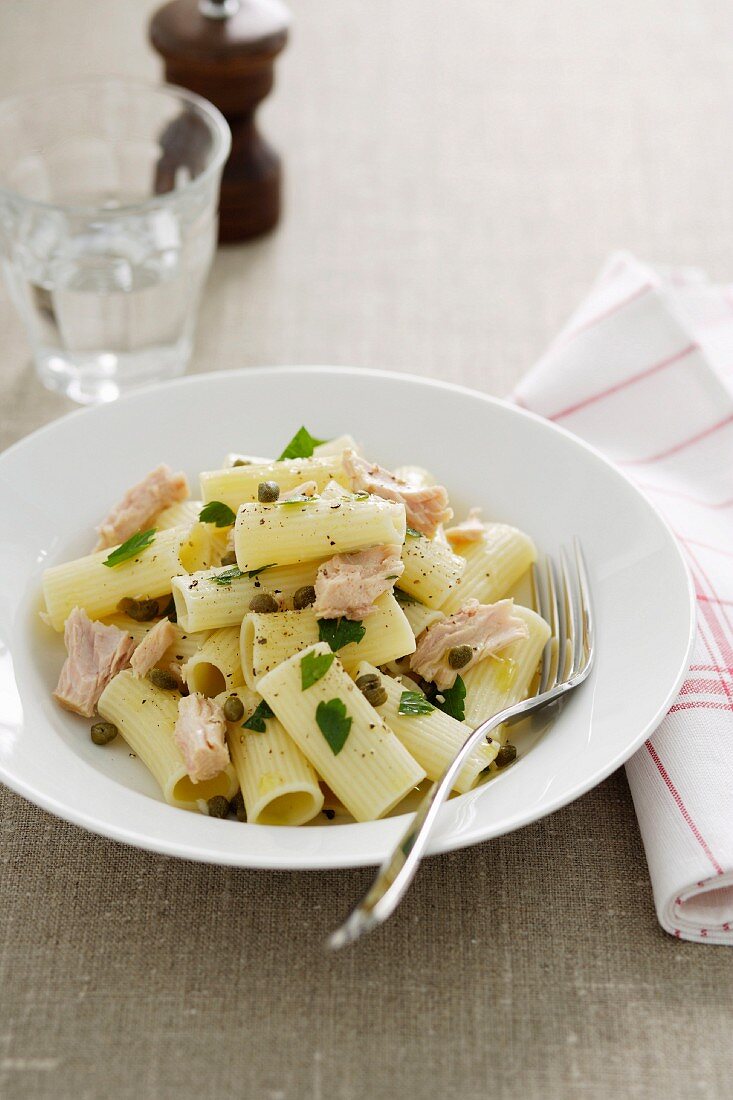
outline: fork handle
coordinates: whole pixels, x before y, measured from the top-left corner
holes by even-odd
[[[506,709],[486,720],[470,734],[441,778],[433,783],[424,796],[409,826],[392,853],[382,864],[370,889],[341,927],[329,937],[328,944],[334,950],[358,939],[366,932],[385,921],[393,912],[408,889],[415,875],[439,811],[454,786],[454,781],[467,759],[485,737],[502,724],[526,710],[524,701]]]

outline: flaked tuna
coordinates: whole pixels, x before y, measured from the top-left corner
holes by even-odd
[[[177,719],[174,731],[174,739],[183,756],[188,774],[194,782],[201,782],[215,777],[226,767],[230,759],[225,737],[226,723],[222,708],[218,703],[197,693],[180,698]]]
[[[133,673],[138,677],[143,677],[162,660],[166,652],[180,636],[174,624],[167,619],[162,619],[146,634],[137,646],[130,660]]]
[[[97,530],[99,537],[95,549],[99,550],[124,542],[134,534],[150,525],[157,514],[174,503],[186,499],[189,495],[189,488],[185,474],[172,472],[167,465],[161,464],[142,480],[127,491],[120,502],[114,506]]]
[[[483,605],[472,599],[456,613],[428,628],[419,638],[416,650],[410,660],[410,667],[427,681],[433,681],[440,690],[452,687],[458,674],[466,671],[480,661],[498,652],[514,641],[529,636],[526,624],[513,613],[513,599],[506,599],[490,605]],[[462,646],[471,647],[471,655],[456,668],[449,663],[449,651]]]
[[[342,456],[343,467],[351,482],[354,491],[365,491],[405,505],[408,526],[432,538],[441,524],[451,519],[454,513],[449,506],[447,490],[441,485],[420,486],[410,484],[379,465],[370,463],[348,450]]]
[[[77,607],[72,610],[65,623],[64,638],[67,654],[54,695],[58,703],[66,709],[85,717],[92,717],[101,694],[117,673],[128,666],[135,646],[134,638],[115,626],[90,620],[85,611]]]
[[[404,569],[398,546],[376,546],[359,552],[336,555],[319,567],[315,582],[315,613],[317,618],[334,618],[343,617],[354,620],[362,620],[374,611],[373,602],[392,587]]]
[[[485,527],[481,520],[481,508],[476,507],[470,510],[467,518],[455,526],[445,529],[445,536],[453,548],[458,548],[465,545],[481,541],[485,533]]]

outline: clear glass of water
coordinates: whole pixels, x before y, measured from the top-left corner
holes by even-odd
[[[206,100],[181,89],[116,79],[82,81],[17,95],[0,103],[0,259],[12,297],[26,326],[38,374],[45,385],[84,404],[111,400],[130,387],[183,374],[190,356],[197,307],[216,245],[218,196],[221,171],[230,149],[230,133],[224,117]]]

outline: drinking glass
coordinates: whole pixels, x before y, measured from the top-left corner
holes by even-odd
[[[107,78],[81,81],[17,95],[0,103],[0,258],[13,301],[23,317],[39,377],[46,386],[85,404],[112,400],[129,387],[182,374],[190,357],[197,308],[216,245],[218,193],[221,171],[230,149],[230,131],[222,115],[209,102],[180,88]]]

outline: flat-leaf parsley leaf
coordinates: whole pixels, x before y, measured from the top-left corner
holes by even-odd
[[[328,441],[314,438],[303,425],[295,434],[279,457],[279,461],[311,457],[316,447]]]
[[[137,553],[149,547],[154,540],[157,529],[153,528],[143,532],[136,533],[110,553],[102,564],[108,567],[113,567],[135,557]]]
[[[458,675],[452,688],[441,690],[440,694],[444,700],[442,704],[436,696],[435,704],[443,711],[459,721],[464,721],[465,717],[465,708],[466,688],[463,679]]]
[[[205,505],[199,514],[199,521],[207,523],[213,523],[218,528],[223,528],[233,525],[236,519],[236,515],[228,505],[220,501],[211,501]]]
[[[342,700],[337,697],[326,702],[321,701],[316,710],[316,721],[334,755],[338,755],[348,738],[353,719],[347,716],[346,707]]]
[[[319,640],[327,642],[331,649],[336,652],[350,643],[359,644],[367,631],[361,621],[347,619],[342,617],[335,619],[320,619],[318,623],[319,633]]]
[[[423,715],[433,712],[435,709],[434,705],[423,695],[418,691],[402,691],[398,708],[398,713],[404,715]]]
[[[335,653],[318,654],[311,651],[305,654],[300,660],[301,674],[301,690],[305,691],[323,677],[328,671],[335,659]]]
[[[274,717],[274,713],[263,698],[250,717],[242,724],[242,728],[261,733],[266,732],[266,720]]]

